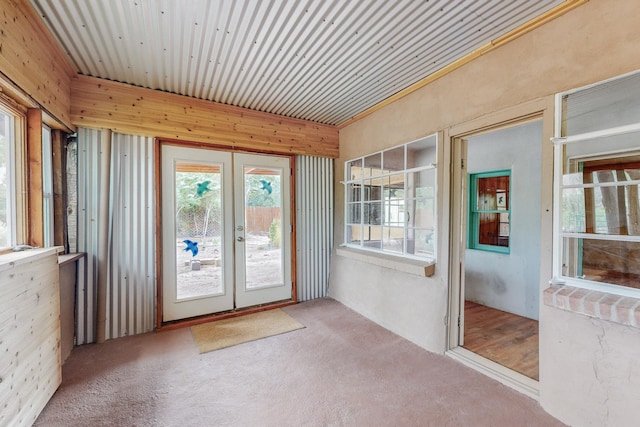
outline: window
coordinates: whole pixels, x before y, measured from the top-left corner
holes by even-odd
[[[640,296],[640,74],[636,73],[596,85],[557,95],[557,110],[561,116],[555,138],[556,187],[555,220],[558,225],[554,255],[554,281],[623,295]]]
[[[436,183],[435,166],[437,158],[437,136],[433,135],[423,139],[399,146],[346,162],[345,167],[345,233],[344,244],[347,246],[418,258],[435,259],[435,205]]]
[[[469,248],[504,253],[509,253],[510,219],[510,178],[511,172],[507,170],[470,174],[469,179],[469,231],[468,242]]]
[[[16,245],[16,209],[15,176],[15,139],[16,135],[15,128],[15,117],[11,112],[0,104],[0,248],[7,248]]]
[[[43,221],[44,243],[44,247],[50,247],[54,245],[54,208],[53,187],[52,154],[51,129],[47,126],[42,126],[42,160],[43,192]]]

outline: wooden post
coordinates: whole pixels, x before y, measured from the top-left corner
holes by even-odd
[[[42,153],[42,113],[40,109],[28,109],[27,114],[27,155],[28,161],[27,172],[27,227],[28,231],[27,244],[38,247],[44,247],[43,194]]]
[[[69,252],[68,234],[66,216],[67,199],[66,172],[66,133],[55,129],[52,132],[52,158],[54,219],[54,246],[63,246],[65,249],[65,254]]]

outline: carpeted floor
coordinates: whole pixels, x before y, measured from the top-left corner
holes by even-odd
[[[559,422],[544,412],[536,402],[446,357],[434,355],[395,335],[330,299],[321,299],[288,307],[284,310],[307,328],[203,354],[199,353],[188,328],[117,339],[100,345],[87,345],[75,348],[63,369],[63,383],[37,421],[36,426],[399,426],[562,426]]]

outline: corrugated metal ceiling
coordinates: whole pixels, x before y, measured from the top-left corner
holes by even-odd
[[[488,42],[533,19],[564,1],[554,0],[225,0],[30,0],[66,52],[79,73],[267,112],[334,125],[342,123]]]

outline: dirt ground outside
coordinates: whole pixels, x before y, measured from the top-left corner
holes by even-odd
[[[185,245],[180,237],[176,242],[177,264],[177,299],[184,299],[207,295],[222,293],[223,289],[222,276],[222,258],[223,254],[219,243],[213,242],[198,243],[199,251],[197,257],[192,257],[190,252],[184,251]],[[245,238],[246,252],[246,280],[247,288],[257,288],[282,282],[281,255],[281,248],[272,248],[269,243],[269,237],[265,234],[247,234]],[[192,269],[190,264],[192,260],[200,260],[200,270]]]

